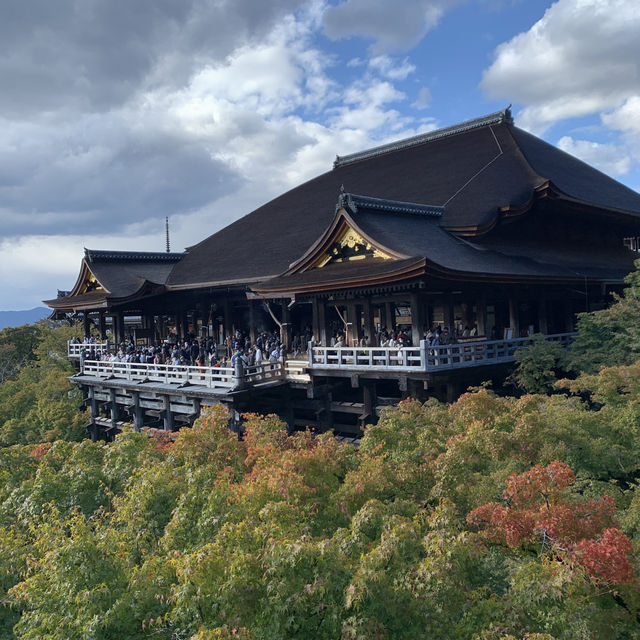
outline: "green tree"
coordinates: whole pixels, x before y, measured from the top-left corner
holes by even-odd
[[[545,394],[552,391],[559,375],[565,373],[568,361],[568,353],[560,343],[547,340],[542,334],[535,334],[533,338],[533,344],[515,352],[516,366],[511,375],[507,378],[507,382],[528,393]]]
[[[596,373],[601,366],[628,365],[640,359],[640,260],[636,260],[636,270],[625,278],[626,286],[621,296],[614,294],[614,302],[606,309],[578,315],[578,332],[569,353],[571,368],[578,372]]]

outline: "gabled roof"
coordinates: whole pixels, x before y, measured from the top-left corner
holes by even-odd
[[[315,244],[332,222],[336,199],[342,188],[351,193],[367,194],[368,199],[407,204],[439,213],[439,217],[431,220],[435,235],[436,227],[470,236],[486,232],[506,216],[522,215],[534,210],[536,201],[549,195],[616,213],[640,224],[640,195],[598,171],[537,138],[516,128],[508,109],[489,116],[337,159],[334,169],[283,194],[189,249],[184,259],[177,263],[167,281],[167,288],[176,289],[260,282],[283,273]],[[398,223],[396,233],[405,240],[412,237],[414,223],[407,214]]]
[[[542,251],[529,246],[519,253],[518,247],[482,244],[461,238],[440,226],[438,211],[433,211],[428,215],[421,214],[421,205],[385,201],[351,194],[341,194],[333,221],[312,247],[282,275],[251,286],[255,292],[264,296],[327,291],[335,289],[358,288],[424,276],[432,276],[461,281],[514,282],[581,282],[585,278],[619,282],[633,267],[634,254],[621,246],[618,251],[606,250],[600,260],[587,250],[577,247],[552,247]],[[370,251],[358,250],[357,242]],[[339,247],[350,249],[343,254]]]
[[[156,291],[163,287],[174,265],[182,259],[183,253],[104,251],[85,249],[85,254],[76,283],[68,295],[45,301],[47,305],[55,309],[103,308],[125,300],[131,300],[138,296],[147,295],[152,289]]]

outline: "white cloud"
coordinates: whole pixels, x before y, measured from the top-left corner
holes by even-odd
[[[635,95],[630,97],[618,108],[613,111],[602,116],[603,122],[609,127],[627,134],[636,135],[640,135],[640,95]]]
[[[313,45],[324,6],[316,0],[295,15],[283,15],[284,8],[301,4],[295,0],[279,1],[280,20],[270,27],[248,21],[235,41],[225,32],[225,44],[208,51],[205,36],[209,18],[201,24],[196,17],[206,8],[230,4],[189,0],[189,10],[173,22],[189,31],[188,36],[166,32],[167,51],[148,47],[152,60],[136,69],[130,85],[115,93],[87,101],[71,86],[69,100],[42,105],[48,112],[15,109],[0,95],[0,206],[2,254],[0,258],[0,308],[27,308],[55,295],[56,288],[72,287],[84,247],[157,250],[164,246],[164,216],[170,217],[173,250],[194,244],[279,193],[329,168],[336,154],[345,154],[415,132],[415,124],[393,108],[407,97],[392,84],[414,71],[409,61],[379,56],[365,72],[366,78],[344,88],[330,78],[335,59]],[[59,63],[67,69],[80,61],[82,51],[74,35],[68,49]],[[254,0],[239,0],[229,14],[228,29],[234,22]],[[108,85],[118,76],[104,71],[94,81]],[[146,46],[159,35],[144,32],[140,42]],[[417,130],[433,128],[432,121],[424,121]],[[209,37],[223,31],[218,24]],[[13,95],[15,104],[27,98]]]
[[[432,94],[428,87],[423,87],[418,91],[418,96],[416,100],[412,106],[419,109],[423,109],[427,108],[430,104],[432,99]]]
[[[617,106],[640,89],[640,70],[637,65],[640,58],[640,12],[636,3],[628,0],[559,0],[546,11],[543,17],[526,32],[520,34],[497,48],[494,62],[484,73],[481,85],[489,97],[505,99],[525,105],[517,118],[519,125],[537,132],[542,132],[550,125],[561,119],[597,113]]]
[[[631,160],[628,150],[623,147],[613,144],[607,144],[584,140],[576,140],[569,136],[564,136],[558,141],[557,146],[564,151],[573,155],[582,160],[586,163],[597,168],[610,175],[619,176],[628,173],[631,167]]]
[[[416,67],[409,62],[408,58],[404,58],[403,60],[398,62],[386,54],[373,57],[369,61],[369,68],[377,72],[381,75],[392,80],[405,80],[409,75],[415,71]]]
[[[396,0],[392,3],[388,0],[348,0],[336,6],[328,7],[323,18],[324,31],[332,40],[357,36],[373,40],[372,52],[378,54],[393,51],[407,51],[417,44],[430,30],[434,28],[447,10],[461,0]]]

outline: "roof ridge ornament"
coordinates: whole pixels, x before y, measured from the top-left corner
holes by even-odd
[[[185,252],[158,252],[103,250],[93,250],[85,248],[85,259],[89,262],[120,262],[124,261],[147,262],[176,262],[182,259],[186,254]]]
[[[421,144],[442,138],[466,132],[470,130],[494,124],[507,124],[513,126],[514,122],[511,111],[511,104],[506,109],[474,119],[451,126],[431,131],[411,137],[343,156],[337,155],[333,165],[334,169],[352,163]]]
[[[360,210],[364,211],[369,210],[399,214],[406,214],[423,216],[428,217],[441,217],[445,209],[443,206],[422,204],[392,200],[341,192],[336,205],[336,212],[342,208],[349,210],[352,213],[356,213]]]

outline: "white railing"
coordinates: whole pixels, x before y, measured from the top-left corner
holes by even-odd
[[[330,347],[314,346],[309,349],[309,361],[292,360],[264,363],[259,365],[228,367],[216,367],[103,361],[88,359],[82,361],[82,374],[100,378],[112,378],[138,382],[151,382],[175,385],[196,385],[228,391],[241,388],[247,385],[256,385],[287,380],[294,382],[309,381],[308,371],[315,369],[334,369],[358,371],[400,371],[410,373],[425,372],[495,364],[514,361],[516,351],[533,343],[532,338],[520,338],[511,340],[470,341],[447,345],[430,346],[424,339],[419,347]],[[558,342],[564,347],[568,346],[575,333],[546,335],[546,340]],[[72,345],[76,347],[85,347],[89,345]]]
[[[68,358],[80,358],[83,356],[86,358],[94,357],[106,353],[110,348],[112,349],[113,345],[106,342],[95,343],[80,343],[69,341],[67,342],[68,349]]]
[[[227,390],[235,389],[247,384],[256,384],[277,381],[285,378],[284,369],[281,362],[272,363],[266,362],[260,365],[241,367],[217,367],[143,363],[84,360],[82,366],[81,374],[93,377],[119,379],[136,382],[150,382],[174,385],[196,385]]]
[[[376,347],[327,347],[315,346],[309,353],[309,368],[323,368],[381,370],[420,370],[423,366],[420,347],[404,347],[400,348]]]
[[[191,384],[215,388],[233,389],[236,384],[234,367],[205,367],[144,363],[119,362],[84,360],[81,374],[95,377],[120,379],[137,382],[152,382],[164,384],[181,385]]]
[[[421,341],[420,347],[330,347],[314,346],[309,352],[308,368],[374,371],[404,371],[408,372],[429,371],[486,365],[515,361],[515,351],[533,344],[534,340],[529,337],[524,338],[482,341],[470,341],[447,345],[430,346],[425,340]],[[565,347],[569,345],[575,333],[564,333],[545,336],[548,341],[558,342]]]

